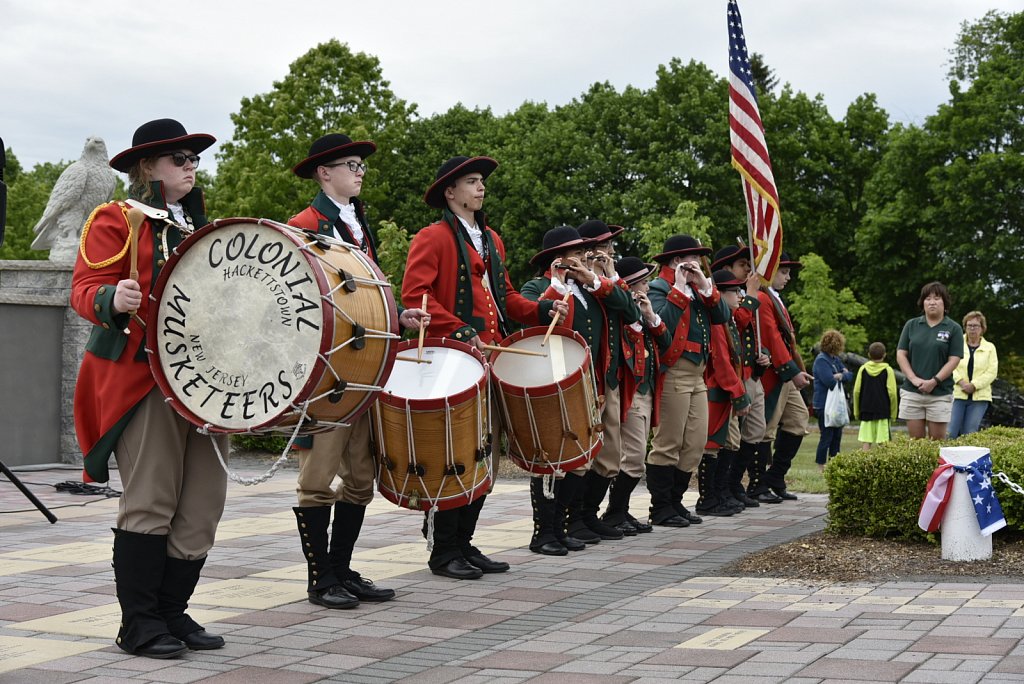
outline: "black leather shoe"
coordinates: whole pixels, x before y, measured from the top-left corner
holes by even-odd
[[[650,524],[657,526],[662,526],[682,528],[690,526],[690,522],[687,520],[677,515],[671,515],[671,516],[661,521],[656,521],[652,520]]]
[[[467,562],[464,558],[457,558],[450,561],[446,564],[437,568],[430,568],[433,574],[461,580],[478,579],[483,576],[483,571]]]
[[[573,536],[566,536],[558,541],[569,551],[580,551],[586,548],[587,544]]]
[[[638,532],[635,526],[627,520],[613,527],[618,530],[625,536],[637,536]]]
[[[679,506],[679,511],[678,509],[679,516],[686,520],[690,525],[702,524],[702,518],[692,512],[684,506]]]
[[[335,585],[325,589],[316,591],[308,592],[308,599],[311,603],[332,609],[350,609],[359,606],[359,599],[350,593],[340,585]]]
[[[590,531],[597,535],[603,540],[621,540],[625,534],[622,531],[597,519],[593,519],[585,524]]]
[[[709,507],[695,509],[699,514],[714,517],[729,517],[735,514],[734,509],[726,504],[722,503],[718,503]]]
[[[182,641],[168,634],[163,634],[152,639],[134,650],[129,652],[135,655],[157,659],[164,659],[175,658],[185,653],[188,649]]]
[[[225,640],[221,636],[208,633],[204,628],[181,637],[181,640],[189,650],[213,650],[222,648],[225,644]]]
[[[580,524],[572,529],[570,529],[568,533],[577,540],[585,543],[586,544],[596,544],[601,541],[601,537],[584,525]]]
[[[764,492],[756,495],[756,500],[761,503],[770,504],[776,504],[781,503],[783,499],[770,492]]]
[[[466,561],[471,565],[476,567],[484,573],[502,573],[509,570],[510,566],[507,562],[495,561],[482,554],[476,554],[466,557]]]
[[[557,542],[549,542],[542,545],[529,547],[531,551],[539,554],[553,556],[564,556],[568,554],[568,549],[560,543],[556,541]]]
[[[394,598],[396,594],[393,589],[383,588],[378,587],[370,580],[359,575],[341,580],[341,586],[347,591],[361,601],[372,602],[382,602],[390,600]]]
[[[633,525],[638,534],[651,533],[653,529],[652,525],[637,519],[627,513],[627,521]]]
[[[780,489],[776,488],[772,488],[771,490],[775,495],[784,500],[798,500],[798,497],[796,495],[789,492],[784,488]]]
[[[747,508],[754,508],[760,505],[756,499],[752,498],[745,493],[742,493],[736,497],[743,506]]]

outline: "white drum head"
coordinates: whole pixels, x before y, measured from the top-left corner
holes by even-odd
[[[542,336],[536,335],[523,338],[509,345],[510,348],[545,353],[546,357],[495,352],[491,357],[492,374],[506,384],[518,387],[540,387],[559,382],[573,373],[583,365],[586,357],[586,349],[572,338],[552,333],[545,347],[541,346]]]
[[[318,274],[283,229],[252,223],[222,224],[191,242],[170,271],[150,326],[157,326],[157,354],[161,370],[177,401],[202,421],[229,431],[244,431],[264,424],[286,411],[309,379],[321,349],[325,323]]]
[[[423,358],[432,361],[428,364],[397,360],[382,392],[410,400],[436,399],[452,396],[470,389],[479,383],[484,374],[484,367],[477,358],[461,350],[445,347],[434,347],[426,345],[423,350]],[[413,356],[417,353],[415,347],[403,351],[404,356]]]

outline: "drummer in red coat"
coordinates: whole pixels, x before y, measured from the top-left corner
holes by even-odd
[[[362,601],[373,602],[387,601],[395,596],[394,590],[380,587],[350,568],[351,560],[364,519],[366,506],[372,501],[376,466],[371,450],[369,413],[365,412],[350,425],[303,439],[299,453],[298,504],[294,509],[308,573],[307,593],[311,603],[334,609],[354,608]],[[321,188],[307,208],[289,220],[289,225],[338,239],[360,250],[376,263],[376,244],[366,219],[364,204],[358,199],[366,170],[366,158],[377,149],[372,141],[353,141],[344,134],[330,133],[312,142],[307,157],[292,169],[297,176],[316,181]],[[429,323],[429,316],[420,308],[401,310],[400,322],[404,328],[418,328]],[[336,474],[342,481],[337,490],[331,485]]]
[[[482,209],[485,192],[484,182],[498,165],[492,158],[456,156],[443,163],[423,198],[427,204],[442,211],[441,220],[420,230],[411,241],[402,289],[402,300],[409,306],[418,306],[426,293],[430,318],[428,334],[435,337],[449,337],[478,347],[499,342],[509,331],[510,319],[528,325],[540,325],[549,320],[553,310],[567,311],[562,303],[528,301],[511,285],[504,265],[505,249],[500,237],[487,224]],[[508,571],[508,563],[492,561],[472,545],[472,538],[486,496],[482,496],[466,506],[434,513],[433,547],[428,565],[434,574],[460,579],[478,579],[482,574]]]
[[[201,189],[194,187],[199,155],[216,141],[208,134],[189,134],[177,120],[161,119],[145,123],[135,131],[132,147],[110,159],[110,166],[129,175],[128,201],[103,204],[91,214],[83,229],[71,287],[71,304],[78,314],[93,324],[75,389],[74,414],[79,444],[84,455],[85,480],[108,481],[107,462],[114,453],[123,489],[114,533],[113,564],[117,596],[122,614],[116,644],[128,653],[155,658],[175,658],[187,650],[217,649],[225,645],[222,637],[209,634],[185,612],[214,538],[226,497],[226,478],[210,436],[200,435],[164,401],[148,365],[141,322],[148,317],[152,287],[171,252],[191,230],[207,223]],[[146,215],[138,231],[138,279],[130,278],[130,226],[127,213],[134,206]],[[223,434],[215,439],[222,455],[228,452],[228,439]]]

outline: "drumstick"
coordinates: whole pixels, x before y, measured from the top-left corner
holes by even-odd
[[[395,357],[397,361],[402,361],[409,362],[430,364],[433,361],[430,359],[421,359],[414,357],[398,355]]]
[[[138,282],[139,277],[138,268],[138,243],[139,233],[142,224],[145,218],[145,214],[139,208],[133,207],[128,211],[127,217],[129,222],[130,240],[130,269],[129,278],[134,281]],[[134,320],[141,322],[141,317],[138,316],[137,309],[129,312]],[[127,326],[124,330],[125,334],[130,334],[130,330]],[[145,329],[144,325],[141,326]]]
[[[519,349],[494,345],[485,345],[478,347],[484,350],[499,352],[505,352],[517,354],[544,357],[548,357],[547,353],[540,352],[531,350]]]
[[[421,318],[418,341],[417,358],[417,362],[423,362],[423,355],[424,341],[426,326]],[[426,313],[428,298],[427,293],[423,293],[422,298],[421,309]]]
[[[543,347],[547,344],[548,340],[552,333],[553,329],[557,324],[560,318],[560,314],[556,311],[541,343],[541,347]],[[572,294],[570,289],[566,293],[561,301],[567,303]]]

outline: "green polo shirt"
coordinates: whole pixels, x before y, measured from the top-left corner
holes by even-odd
[[[951,356],[964,357],[964,334],[961,326],[947,316],[931,327],[923,315],[907,321],[902,331],[897,348],[907,352],[912,369],[917,376],[923,379],[931,379],[938,373]],[[941,396],[953,394],[953,383],[951,374],[932,391],[931,396]],[[903,389],[913,392],[919,391],[906,379],[902,385]]]

